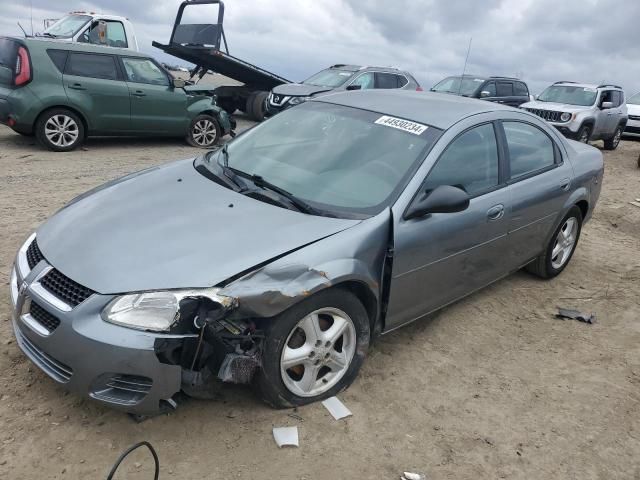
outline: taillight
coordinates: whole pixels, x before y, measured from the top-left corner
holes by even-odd
[[[15,85],[18,86],[24,85],[29,82],[30,82],[32,78],[31,73],[31,67],[28,53],[26,48],[20,46],[18,50],[15,73]]]
[[[421,92],[423,91],[423,88],[420,86],[419,85],[416,89],[416,91]]]

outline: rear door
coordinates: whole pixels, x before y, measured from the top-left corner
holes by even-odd
[[[187,95],[183,88],[174,88],[167,73],[151,59],[142,57],[121,57],[122,66],[126,76],[128,89],[131,100],[131,110],[132,130],[139,133],[145,133],[175,135],[185,135],[187,131],[189,120],[187,112]]]
[[[70,104],[84,114],[88,121],[91,134],[108,134],[127,133],[130,129],[130,107],[129,92],[117,65],[117,61],[115,55],[69,51],[63,77],[64,88]]]
[[[511,81],[497,81],[496,83],[497,99],[498,103],[513,106],[518,106],[518,102],[514,96],[514,83]]]

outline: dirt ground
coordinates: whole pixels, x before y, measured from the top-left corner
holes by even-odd
[[[586,226],[572,262],[560,277],[547,283],[520,272],[432,316],[378,340],[355,384],[340,396],[354,417],[336,423],[319,403],[292,411],[275,411],[262,404],[247,388],[227,387],[218,401],[187,401],[174,413],[136,424],[128,417],[66,392],[27,360],[15,344],[10,324],[9,273],[15,251],[28,234],[72,197],[105,181],[148,166],[198,154],[179,140],[98,139],[89,141],[84,149],[70,154],[47,153],[28,139],[0,126],[0,404],[0,479],[101,479],[124,448],[140,440],[149,440],[159,452],[162,479],[397,479],[403,470],[425,473],[428,479],[640,479],[640,209],[628,203],[640,196],[639,141],[624,141],[615,153],[605,153],[606,173],[601,198],[592,222]],[[124,465],[120,478],[152,479],[151,458],[139,453]],[[300,449],[278,449],[272,438],[272,426],[299,426]],[[597,313],[597,325],[554,319],[555,305]]]

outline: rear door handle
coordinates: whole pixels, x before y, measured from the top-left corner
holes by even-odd
[[[67,86],[71,89],[78,90],[86,90],[86,87],[83,87],[82,84],[78,83],[72,83],[74,84],[70,84]]]
[[[147,96],[145,95],[147,94],[140,90],[133,92],[133,95],[136,96],[140,97]]]
[[[568,178],[566,178],[562,180],[560,184],[560,189],[565,190],[565,191],[568,190],[571,184],[571,180]]]
[[[494,206],[487,211],[487,218],[491,221],[495,221],[501,219],[504,215],[504,205],[500,204]]]

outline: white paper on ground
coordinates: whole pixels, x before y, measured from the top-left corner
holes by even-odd
[[[274,439],[278,447],[289,446],[293,446],[298,447],[299,445],[298,431],[297,427],[277,427],[273,429],[273,433]]]
[[[348,416],[352,416],[352,412],[336,397],[332,397],[327,399],[322,402],[323,406],[328,410],[335,420],[339,420]]]

